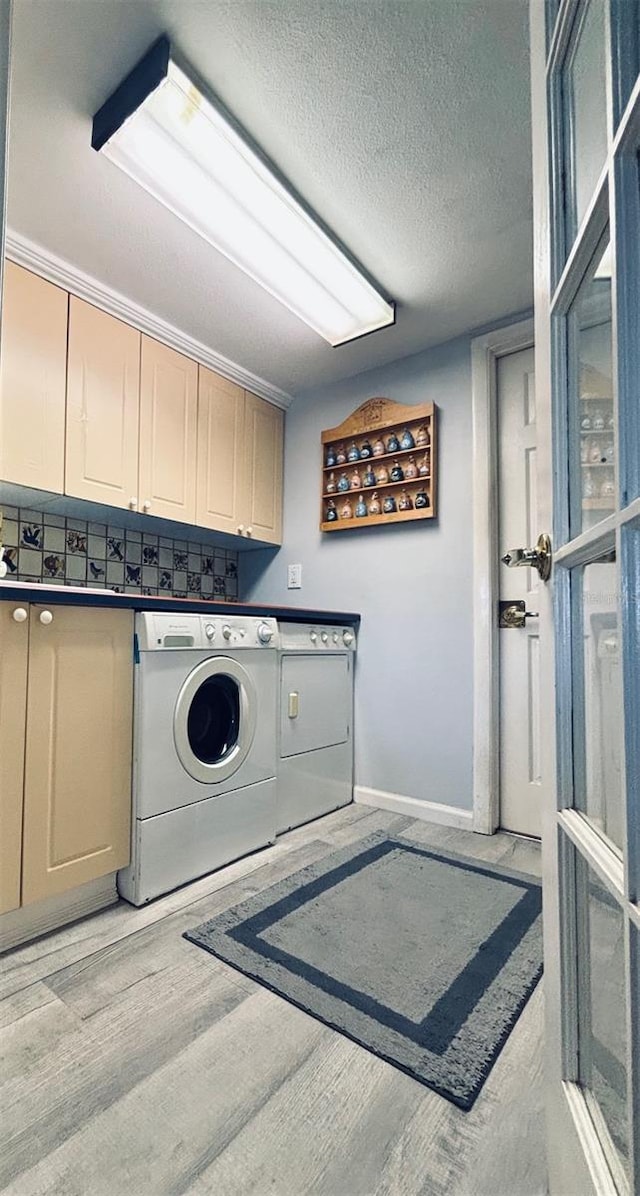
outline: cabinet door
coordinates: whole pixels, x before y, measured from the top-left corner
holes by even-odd
[[[8,601],[0,603],[0,914],[16,908],[20,905],[20,885],[22,836],[24,762],[29,625],[27,619],[16,621],[15,614],[27,616],[27,608]]]
[[[58,493],[63,493],[68,293],[7,260],[5,265],[2,319],[2,373],[0,387],[0,479]]]
[[[140,444],[140,493],[141,509],[147,513],[179,521],[194,523],[196,515],[196,446],[197,424],[197,363],[148,337],[142,336]]]
[[[246,496],[247,512],[245,522],[248,535],[255,539],[277,544],[282,542],[283,443],[284,431],[284,412],[272,404],[246,391],[245,428],[247,484]]]
[[[199,371],[198,408],[197,491],[196,521],[198,525],[234,534],[238,533],[246,511],[241,511],[246,489],[244,428],[245,420],[245,397],[243,389],[200,365]]]
[[[121,321],[73,296],[70,300],[65,491],[69,495],[122,508],[134,507],[137,494],[140,333]]]
[[[110,873],[128,863],[130,855],[131,780],[132,750],[133,612],[96,608],[53,606],[51,622],[42,623],[43,607],[31,606],[24,797],[23,904],[58,894]]]

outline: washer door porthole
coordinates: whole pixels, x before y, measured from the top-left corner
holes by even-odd
[[[177,753],[184,768],[191,777],[203,783],[216,784],[233,775],[244,761],[251,747],[256,729],[256,694],[252,679],[243,667],[235,661],[224,657],[216,657],[199,664],[189,675],[179,692],[174,715],[174,736]]]

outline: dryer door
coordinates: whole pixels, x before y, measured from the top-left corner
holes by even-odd
[[[174,718],[174,737],[177,753],[184,768],[195,780],[208,784],[224,781],[235,773],[247,756],[255,735],[257,711],[257,699],[254,684],[246,670],[234,660],[223,657],[214,657],[203,662],[193,669],[181,688],[176,704]]]
[[[351,693],[350,660],[347,654],[282,654],[281,663],[281,727],[280,754],[282,758],[343,743],[348,741],[352,698]]]

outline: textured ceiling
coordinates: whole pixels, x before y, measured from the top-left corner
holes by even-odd
[[[526,0],[14,0],[14,25],[8,222],[12,229],[67,260],[219,352],[290,393],[338,379],[419,350],[532,304],[530,131]],[[317,212],[398,302],[397,325],[348,346],[333,349],[90,147],[91,116],[157,35],[164,30]]]

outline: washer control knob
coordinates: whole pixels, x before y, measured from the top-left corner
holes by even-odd
[[[208,640],[212,640],[215,635],[215,626],[211,623],[207,623],[205,626],[205,634]]]
[[[46,626],[51,624],[53,621],[53,613],[47,610],[43,610],[39,616],[40,623]]]
[[[22,623],[26,621],[28,617],[28,614],[26,609],[22,607],[19,607],[14,609],[12,618],[18,623]]]
[[[339,639],[338,634],[335,630],[333,633],[333,640],[334,644],[337,644]]]
[[[354,634],[351,630],[347,629],[343,631],[343,642],[346,647],[350,647],[354,642],[355,638]]]
[[[328,641],[328,635],[326,631],[321,632],[321,640],[325,645]]]
[[[260,643],[265,645],[270,643],[273,636],[273,630],[267,623],[261,623],[257,629],[257,637]]]
[[[315,630],[311,630],[310,633],[310,638],[311,642],[315,644],[317,641],[317,633]]]
[[[222,634],[226,641],[230,640],[232,633],[232,629],[230,625],[226,624],[222,628]]]

